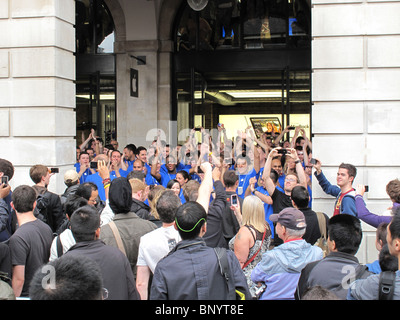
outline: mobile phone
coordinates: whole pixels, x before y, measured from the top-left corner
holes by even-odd
[[[289,128],[288,126],[288,130],[295,130],[295,127],[294,126],[290,126]]]
[[[91,163],[90,161],[90,169],[97,169],[98,167],[98,163],[96,161],[92,161]]]
[[[7,186],[8,185],[9,177],[7,176],[2,176],[1,181],[2,185],[3,183]]]
[[[201,128],[195,128],[195,131],[201,131]]]
[[[315,165],[317,162],[318,161],[314,158],[311,158],[310,161],[311,164]]]
[[[283,155],[287,154],[287,150],[285,149],[279,149],[278,152],[278,154],[283,154]]]
[[[234,195],[231,195],[231,205],[236,206],[238,205],[238,196],[236,194],[232,194]]]
[[[365,191],[365,192],[369,192],[369,187],[367,184],[365,187],[364,185]]]
[[[197,168],[197,173],[204,173],[199,165]]]
[[[59,168],[50,168],[50,173],[59,173]]]

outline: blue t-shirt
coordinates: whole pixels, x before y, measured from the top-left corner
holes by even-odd
[[[269,204],[265,203],[264,202],[265,219],[268,223],[270,227],[271,231],[271,238],[274,238],[274,227],[273,222],[271,222],[269,218],[272,213],[273,215],[273,206]],[[270,196],[268,192],[263,186],[260,186],[255,189],[255,190],[263,194],[263,195]]]
[[[103,184],[103,180],[100,176],[98,172],[96,172],[96,173],[89,176],[87,178],[85,182],[90,182],[94,183],[98,187],[98,191],[99,197],[102,201],[106,201],[105,189],[104,188]],[[116,178],[115,173],[114,175],[111,171],[110,176],[111,181]]]
[[[86,182],[86,178],[90,175],[92,175],[92,173],[89,167],[88,169],[86,169],[80,178],[80,184],[84,184],[82,183]],[[74,166],[77,172],[79,173],[80,171],[80,164],[79,162],[74,165]]]
[[[238,187],[236,190],[237,195],[243,199],[244,199],[246,190],[248,188],[250,179],[253,177],[257,177],[257,173],[255,169],[253,168],[251,172],[247,174],[238,174],[239,182]]]

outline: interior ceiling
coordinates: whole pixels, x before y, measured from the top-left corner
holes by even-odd
[[[286,80],[286,76],[280,71],[274,71],[270,72],[248,72],[212,73],[200,74],[196,73],[195,78],[195,95],[196,103],[202,103],[202,97],[204,102],[215,103],[223,105],[231,105],[247,103],[259,103],[282,102],[282,95],[285,99],[287,95],[285,86]],[[290,99],[291,103],[307,103],[310,99],[310,76],[308,72],[290,72]],[[178,91],[180,100],[190,100],[191,85],[190,74],[180,74],[178,77]],[[201,95],[204,90],[204,96]]]

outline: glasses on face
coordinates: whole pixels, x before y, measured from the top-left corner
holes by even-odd
[[[292,178],[286,178],[285,181],[292,182],[297,182],[297,180]]]
[[[97,203],[97,199],[90,199],[89,198],[88,203],[95,204]]]

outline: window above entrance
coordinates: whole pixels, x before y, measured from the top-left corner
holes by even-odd
[[[207,5],[201,11],[195,11],[184,0],[176,28],[176,51],[187,51],[247,49],[271,49],[284,46],[293,47],[310,47],[310,36],[311,14],[310,3],[306,0],[208,0]]]
[[[114,53],[114,27],[113,20],[108,9],[102,0],[76,0],[76,50],[77,54],[89,54]]]

